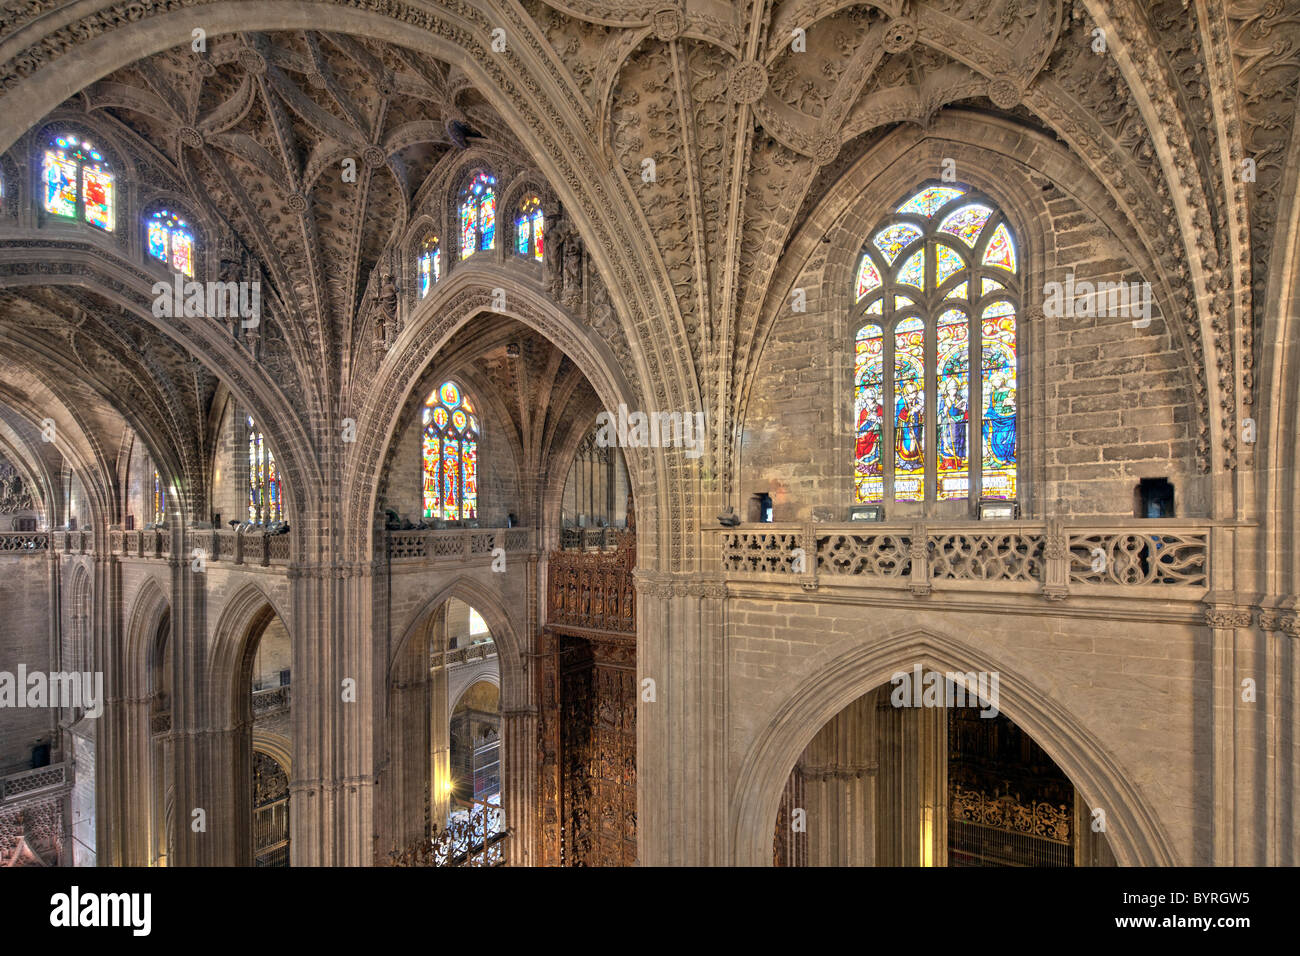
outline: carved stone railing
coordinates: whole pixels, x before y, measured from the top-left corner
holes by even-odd
[[[629,533],[624,533],[615,552],[553,551],[548,560],[547,624],[621,633],[636,633],[634,570],[635,564],[635,537]]]
[[[60,531],[51,533],[52,540],[51,545],[52,549],[58,552],[70,554],[88,554],[94,552],[94,536],[92,531],[82,531]]]
[[[111,554],[124,557],[155,559],[168,557],[171,552],[171,532],[166,529],[153,529],[124,531],[118,530],[111,531],[109,537]]]
[[[283,685],[264,690],[252,692],[252,712],[255,718],[270,716],[288,711],[291,706],[291,685]]]
[[[60,763],[12,774],[0,778],[0,803],[8,803],[43,791],[54,790],[65,786],[68,782],[65,764]]]
[[[1131,521],[1075,523],[1029,521],[889,524],[883,523],[764,525],[718,530],[721,568],[734,580],[799,583],[806,591],[822,586],[862,586],[907,589],[920,596],[934,590],[971,589],[995,582],[1001,590],[1038,592],[1055,601],[1075,592],[1146,587],[1151,592],[1194,601],[1208,592],[1211,539],[1209,520],[1135,520]]]
[[[560,534],[560,549],[565,550],[592,551],[611,551],[617,548],[621,531],[611,526],[601,528],[562,528]]]
[[[47,552],[50,547],[50,532],[2,532],[0,536],[0,553],[9,554],[30,554]]]
[[[189,560],[196,549],[200,551],[206,561],[248,566],[270,567],[288,565],[291,554],[289,536],[285,534],[277,535],[267,535],[260,532],[243,533],[233,530],[212,529],[192,531],[187,535],[185,559]]]
[[[461,528],[440,530],[387,531],[390,558],[396,563],[415,562],[431,563],[462,562],[477,559],[490,560],[498,547],[506,553],[526,553],[533,550],[533,535],[531,529],[490,529]]]

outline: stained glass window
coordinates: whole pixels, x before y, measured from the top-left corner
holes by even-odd
[[[1017,497],[1016,330],[1019,297],[1018,258],[1011,227],[992,201],[967,188],[931,185],[910,196],[868,235],[854,281],[856,311],[854,398],[855,420],[855,500],[860,503],[896,502],[931,507],[942,502],[974,502],[979,498]]]
[[[879,271],[875,264],[870,257],[864,254],[861,259],[856,286],[856,300],[861,301],[864,297],[882,286],[883,282]]]
[[[194,277],[194,235],[185,220],[167,210],[159,210],[147,220],[147,246],[149,254],[187,277]]]
[[[460,256],[463,260],[476,251],[486,251],[494,248],[496,217],[495,177],[486,172],[479,172],[462,194],[460,206],[460,227],[461,233]]]
[[[258,524],[265,524],[283,519],[282,485],[273,454],[266,443],[262,432],[256,425],[252,417],[247,417],[248,438],[249,490],[248,501],[249,521]]]
[[[933,216],[935,212],[951,201],[964,195],[964,191],[958,188],[934,186],[927,188],[916,194],[898,208],[897,212],[901,214],[911,214],[927,217]]]
[[[935,248],[936,254],[937,280],[936,285],[941,285],[958,272],[965,268],[965,264],[960,255],[951,247],[940,242]]]
[[[459,520],[477,518],[478,496],[477,443],[479,436],[479,423],[474,405],[454,381],[446,381],[430,394],[423,409],[422,477],[423,516],[427,519]]]
[[[920,238],[923,234],[921,229],[910,223],[896,223],[878,233],[873,240],[876,246],[885,257],[887,264],[891,265],[905,247]]]
[[[967,497],[969,492],[968,462],[969,382],[969,340],[967,315],[961,310],[951,309],[941,314],[937,324],[937,398],[936,411],[938,498],[942,500]]]
[[[1016,269],[1015,253],[1014,246],[1009,233],[1004,224],[1000,224],[994,232],[983,257],[983,264],[992,265],[1014,273]]]
[[[860,502],[883,502],[883,465],[884,387],[883,364],[884,342],[880,326],[867,324],[857,333],[855,359],[855,402],[856,418],[855,477],[856,499]]]
[[[161,525],[165,522],[166,514],[166,495],[159,471],[153,470],[153,501],[154,525]]]
[[[516,252],[521,255],[530,256],[537,261],[543,261],[543,213],[538,196],[532,196],[523,201],[516,222]]]
[[[72,218],[84,217],[85,221],[107,231],[114,229],[115,180],[103,155],[89,142],[71,134],[54,137],[45,151],[42,168],[43,194],[43,208],[50,215]]]
[[[987,310],[981,322],[982,348],[983,423],[982,428],[983,438],[982,482],[984,498],[1015,499],[1017,488],[1017,381],[1016,318],[1012,309],[1001,315],[992,317]]]
[[[898,271],[897,278],[898,284],[909,285],[922,290],[925,288],[925,255],[924,250],[920,250],[911,256]]]
[[[430,236],[423,242],[419,259],[419,282],[420,294],[422,298],[427,295],[432,286],[440,279],[441,265],[441,257],[439,239],[435,236]]]
[[[994,212],[990,207],[979,204],[972,204],[961,207],[945,217],[939,228],[939,232],[957,236],[969,247],[973,249],[980,233]]]

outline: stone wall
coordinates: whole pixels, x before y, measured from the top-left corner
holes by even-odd
[[[49,575],[50,567],[46,553],[27,555],[0,554],[0,671],[11,673],[16,681],[19,665],[25,665],[27,672],[56,670],[51,648]],[[39,742],[48,743],[54,749],[58,709],[49,707],[37,708],[0,706],[0,773],[29,767],[33,747]],[[18,687],[18,692],[25,695],[26,687]]]

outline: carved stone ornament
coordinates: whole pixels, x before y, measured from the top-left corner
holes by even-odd
[[[840,151],[841,145],[838,134],[831,131],[826,131],[819,134],[813,145],[812,159],[820,166],[830,165],[837,157]]]
[[[887,26],[883,46],[886,52],[893,54],[904,52],[911,48],[915,43],[918,35],[917,27],[911,20],[903,18],[894,18]]]
[[[657,39],[666,42],[676,39],[681,33],[684,27],[684,18],[681,10],[675,5],[665,5],[655,10],[652,20],[652,29]]]
[[[1216,607],[1207,609],[1205,613],[1205,619],[1207,626],[1217,628],[1229,628],[1250,627],[1252,617],[1250,609],[1226,607],[1220,608]]]
[[[201,148],[204,144],[204,140],[201,132],[197,128],[187,126],[180,129],[178,135],[181,143],[186,147],[193,149]]]
[[[265,73],[267,66],[265,58],[257,51],[247,46],[239,50],[237,57],[240,64],[249,74],[258,75]]]
[[[1008,110],[1013,109],[1022,103],[1023,93],[1019,85],[1014,81],[1005,77],[1000,77],[989,81],[988,92],[989,98],[997,108]]]
[[[362,158],[363,162],[367,167],[376,168],[384,165],[387,160],[387,155],[381,148],[372,145],[365,148],[362,153]]]
[[[768,76],[766,68],[760,63],[754,60],[746,60],[737,65],[730,75],[729,91],[732,98],[738,103],[746,105],[756,102],[764,95],[768,86]]]
[[[286,202],[289,210],[294,213],[300,214],[306,211],[308,207],[308,200],[303,194],[296,192],[289,196]]]

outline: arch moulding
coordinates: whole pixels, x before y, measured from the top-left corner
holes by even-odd
[[[1091,807],[1106,808],[1108,842],[1120,866],[1172,866],[1181,862],[1147,799],[1091,733],[1067,711],[1021,676],[974,648],[930,631],[916,630],[885,641],[858,646],[824,664],[785,699],[744,758],[736,783],[732,823],[736,865],[772,865],[774,823],[784,785],[799,756],[818,731],[851,702],[889,681],[891,675],[919,664],[927,670],[963,672],[996,672],[1001,675],[999,709],[1035,740],[1061,768]]]

